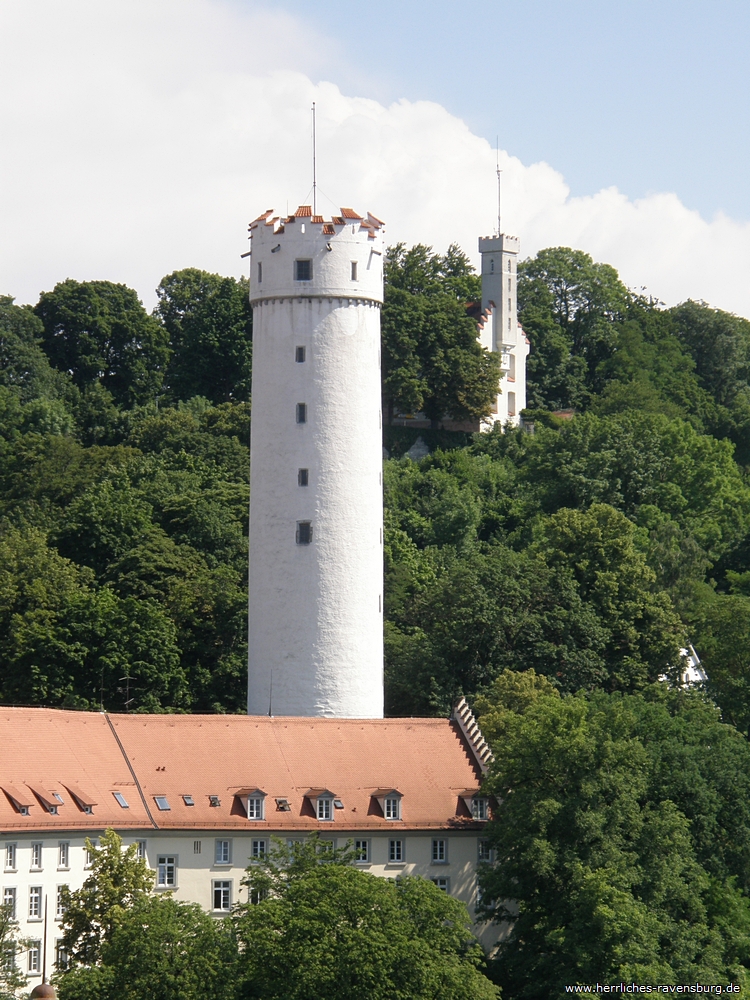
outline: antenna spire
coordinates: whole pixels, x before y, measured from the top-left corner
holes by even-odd
[[[312,152],[313,174],[313,214],[317,216],[317,186],[316,163],[316,105],[314,101],[312,104]]]
[[[502,233],[501,216],[501,176],[502,172],[499,166],[499,136],[496,137],[496,164],[497,186],[497,206],[498,210],[497,219],[497,233],[499,237]]]

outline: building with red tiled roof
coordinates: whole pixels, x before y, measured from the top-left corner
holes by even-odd
[[[476,863],[490,854],[484,830],[490,807],[479,791],[489,753],[465,704],[452,719],[379,719],[367,720],[256,716],[117,715],[44,709],[0,709],[0,824],[3,900],[14,909],[24,937],[32,942],[26,960],[31,982],[40,970],[45,898],[49,917],[47,968],[52,968],[59,931],[58,887],[79,888],[86,876],[85,837],[95,838],[109,826],[138,848],[155,872],[157,891],[172,890],[178,899],[196,902],[218,917],[243,897],[240,882],[245,868],[277,838],[294,841],[314,832],[340,846],[353,841],[364,870],[389,877],[412,873],[430,878],[472,907],[476,900]]]

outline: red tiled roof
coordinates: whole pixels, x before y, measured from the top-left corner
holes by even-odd
[[[334,225],[330,224],[324,224],[323,229],[323,234],[328,235],[335,235],[335,230]]]
[[[324,217],[321,215],[313,215],[311,221],[314,223],[321,223],[321,225],[324,221]]]
[[[312,217],[312,207],[308,205],[302,205],[297,208],[296,213],[294,213],[296,217],[301,218],[305,218]]]
[[[363,720],[230,716],[112,715],[43,709],[4,709],[0,711],[0,787],[7,789],[28,781],[44,788],[61,786],[72,793],[52,816],[34,799],[27,816],[21,816],[8,799],[0,796],[0,829],[84,829],[154,827],[162,829],[223,829],[255,827],[282,831],[320,828],[307,796],[317,789],[332,790],[345,808],[336,810],[333,825],[342,830],[363,830],[389,827],[374,797],[385,788],[398,790],[402,797],[402,828],[427,829],[474,825],[462,798],[467,788],[480,788],[480,769],[457,724],[445,719],[405,719]],[[241,798],[250,788],[266,794],[266,821],[249,821]],[[156,795],[167,795],[170,811],[159,811],[153,801]],[[129,809],[117,805],[113,791],[124,793]],[[276,799],[289,801],[289,812],[274,803]],[[93,813],[86,814],[80,805],[93,804]],[[193,796],[194,806],[185,805],[184,795]],[[218,797],[220,805],[211,805],[211,796]]]
[[[361,220],[362,216],[359,215],[350,208],[346,208],[342,207],[340,211],[341,211],[341,215],[344,219],[357,220]]]

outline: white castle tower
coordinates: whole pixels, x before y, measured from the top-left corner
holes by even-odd
[[[280,219],[269,211],[252,223],[250,298],[253,309],[253,348],[249,565],[249,635],[248,714],[377,718],[383,717],[383,547],[380,311],[383,298],[383,224],[370,214],[364,219],[348,208],[328,222],[302,205],[292,217]]]
[[[519,238],[503,234],[479,239],[479,251],[481,255],[482,315],[479,324],[479,342],[488,350],[500,354],[503,377],[493,414],[486,424],[490,428],[494,422],[518,424],[521,410],[526,407],[526,362],[529,352],[529,343],[517,320],[517,267],[520,244]]]

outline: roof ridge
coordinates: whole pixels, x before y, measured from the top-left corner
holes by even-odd
[[[158,825],[155,821],[152,815],[145,796],[135,771],[131,764],[123,745],[117,733],[108,713],[104,713],[106,720],[125,761],[128,768],[133,778],[144,808],[154,828],[159,829]]]
[[[490,764],[494,759],[492,752],[483,735],[476,719],[465,698],[462,696],[454,707],[452,717],[458,724],[483,775],[487,773]]]

